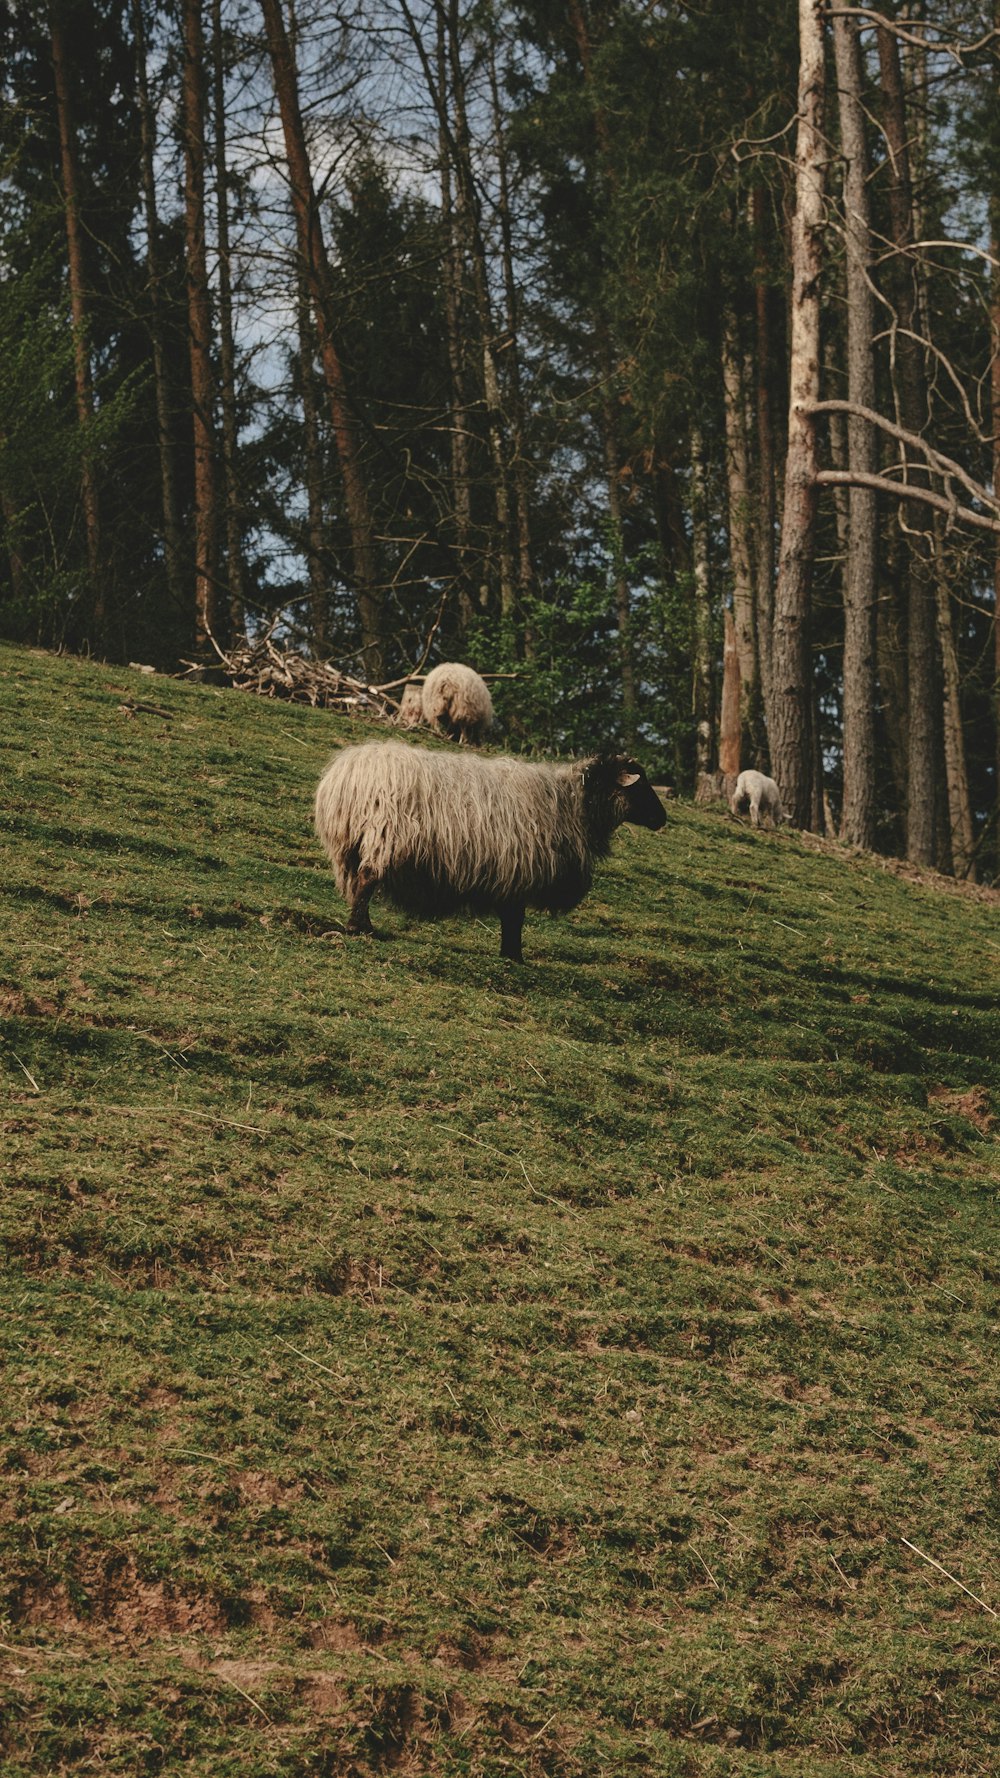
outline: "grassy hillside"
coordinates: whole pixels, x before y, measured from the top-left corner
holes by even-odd
[[[0,1768],[5,1778],[54,1773],[237,1775],[772,1775],[778,1778],[994,1774],[1000,1764],[997,1331],[1000,1038],[999,900],[921,885],[789,835],[756,835],[721,812],[674,804],[662,835],[624,830],[591,898],[562,923],[528,915],[525,968],[500,963],[494,921],[415,925],[375,905],[385,942],[345,941],[342,907],[310,830],[311,790],[332,747],[365,731],[321,712],[0,648],[3,918],[0,976],[4,1409],[0,1433]]]

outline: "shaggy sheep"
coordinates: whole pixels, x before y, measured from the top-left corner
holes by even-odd
[[[761,823],[761,815],[765,814],[773,828],[777,828],[784,818],[778,787],[774,780],[756,770],[749,770],[739,773],[730,803],[733,814],[745,814],[749,808],[752,826],[758,827]]]
[[[607,855],[614,830],[626,820],[656,830],[667,818],[639,763],[623,755],[558,765],[437,752],[399,742],[372,742],[343,749],[328,766],[315,795],[315,825],[349,909],[348,934],[371,933],[368,902],[379,889],[398,907],[428,918],[464,909],[498,914],[501,926],[500,955],[522,963],[521,933],[527,904],[555,913],[575,908],[590,888],[595,861]]]
[[[463,743],[478,743],[484,740],[494,720],[492,701],[487,685],[473,669],[464,664],[447,662],[438,665],[428,674],[424,682],[421,701],[424,720],[437,731]]]

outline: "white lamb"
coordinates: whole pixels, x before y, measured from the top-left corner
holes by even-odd
[[[757,827],[761,826],[761,815],[766,815],[772,828],[778,828],[784,818],[778,787],[773,779],[756,770],[747,770],[739,774],[730,803],[733,814],[745,814],[749,808],[752,826]]]

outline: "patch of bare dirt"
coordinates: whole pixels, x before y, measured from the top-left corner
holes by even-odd
[[[66,1581],[37,1576],[23,1583],[9,1611],[12,1621],[71,1634],[97,1633],[138,1643],[173,1635],[218,1635],[228,1628],[227,1616],[218,1601],[206,1595],[190,1595],[166,1582],[144,1580],[137,1572],[133,1560],[94,1563],[81,1572],[73,1588]]]
[[[368,1647],[353,1624],[346,1620],[342,1621],[328,1618],[316,1626],[309,1636],[309,1645],[316,1650],[327,1650],[339,1653],[357,1653],[366,1652]]]
[[[965,1118],[984,1134],[989,1134],[996,1120],[989,1108],[989,1099],[986,1089],[980,1085],[966,1090],[942,1088],[928,1090],[928,1101],[947,1112],[959,1115]]]

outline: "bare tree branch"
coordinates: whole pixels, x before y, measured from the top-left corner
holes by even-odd
[[[958,519],[994,534],[1000,534],[1000,517],[992,518],[951,501],[945,496],[911,483],[901,483],[889,480],[878,474],[871,475],[849,470],[820,470],[815,477],[817,485],[842,486],[858,485],[870,487],[907,501],[920,501],[941,511],[953,520]]]
[[[946,480],[957,479],[975,499],[980,500],[1000,514],[1000,497],[991,493],[964,470],[961,466],[926,442],[924,438],[892,422],[876,411],[845,400],[830,399],[813,403],[808,411],[815,413],[830,413],[839,412],[857,415],[903,443],[920,450],[927,460],[929,469]]]

